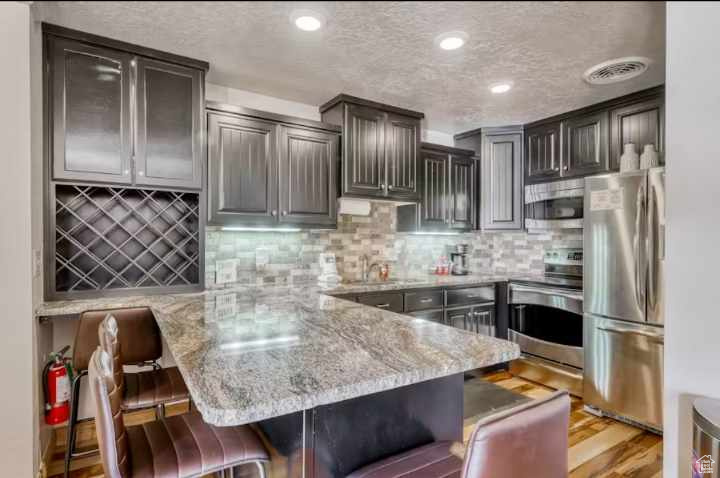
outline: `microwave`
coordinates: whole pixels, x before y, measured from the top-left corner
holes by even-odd
[[[585,188],[585,180],[581,178],[546,183],[529,185],[525,187],[525,228],[530,232],[541,232],[562,229],[583,229],[583,207]]]

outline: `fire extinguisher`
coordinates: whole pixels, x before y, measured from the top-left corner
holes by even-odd
[[[50,360],[45,366],[43,372],[43,383],[45,402],[45,422],[50,425],[61,423],[68,419],[70,406],[72,370],[69,359],[65,357],[65,353],[70,349],[69,345],[57,352],[50,353]]]

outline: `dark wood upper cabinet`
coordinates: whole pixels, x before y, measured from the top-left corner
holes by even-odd
[[[421,163],[423,180],[420,209],[420,228],[424,230],[444,230],[449,226],[448,207],[448,169],[449,157],[446,153],[422,150],[421,155]]]
[[[664,85],[641,91],[525,125],[525,181],[529,184],[617,171],[625,144],[633,142],[639,155],[646,144],[653,144],[663,160],[664,146]]]
[[[339,146],[339,128],[314,121],[300,119],[212,102],[208,102],[208,223],[212,225],[233,226],[277,226],[286,225],[327,228],[336,226],[337,175]]]
[[[341,192],[343,196],[391,199],[414,201],[418,199],[418,157],[420,146],[420,123],[424,114],[342,94],[320,107],[323,122],[340,125],[342,129]]]
[[[281,126],[280,133],[279,166],[280,190],[280,223],[296,224],[336,225],[337,184],[336,180],[338,163],[339,141],[339,134],[288,126]]]
[[[204,74],[208,67],[207,63],[43,23],[48,138],[52,146],[48,149],[53,180],[148,186],[183,189],[200,189],[202,185],[202,170],[205,153],[204,96]]]
[[[52,148],[52,170],[54,179],[96,181],[110,183],[128,184],[132,182],[132,146],[130,101],[131,55],[66,39],[50,37],[46,42],[46,49],[49,101]]]
[[[450,194],[448,198],[448,216],[450,220],[449,225],[450,229],[471,230],[475,228],[476,208],[477,197],[476,190],[476,162],[474,158],[470,156],[451,155],[449,163]]]
[[[554,122],[532,127],[526,130],[525,173],[527,183],[540,182],[559,178],[561,174],[560,122]]]
[[[428,143],[421,143],[419,180],[420,184],[420,202],[416,205],[398,206],[397,211],[397,231],[402,232],[415,232],[470,231],[476,226],[477,186],[476,160],[473,156],[473,151]]]
[[[349,104],[346,109],[345,127],[343,136],[348,138],[344,142],[343,194],[348,194],[362,196],[383,197],[386,192],[385,169],[385,114],[377,110],[357,105]]]
[[[218,225],[234,225],[265,224],[275,219],[278,213],[277,178],[278,161],[277,148],[278,125],[273,122],[252,118],[235,116],[218,113],[208,113],[208,156],[209,208],[208,223]]]
[[[482,132],[481,179],[481,196],[480,201],[481,215],[481,228],[488,230],[505,230],[522,229],[523,193],[522,162],[522,129],[488,129]]]
[[[564,149],[562,171],[562,177],[569,177],[586,175],[604,172],[610,170],[608,148],[608,130],[609,116],[607,111],[600,111],[569,118],[563,122],[563,145]]]
[[[386,134],[385,138],[388,193],[397,198],[405,197],[412,199],[417,197],[417,167],[418,149],[420,138],[420,120],[388,112],[386,123]]]
[[[611,166],[613,170],[619,168],[620,160],[625,144],[635,143],[638,154],[642,154],[644,146],[648,144],[653,144],[659,153],[660,160],[664,165],[664,97],[656,96],[613,109],[610,112],[612,150],[611,155]]]
[[[199,70],[149,59],[137,58],[136,63],[137,128],[135,150],[136,184],[183,188],[201,188],[202,179],[204,110],[203,73]]]

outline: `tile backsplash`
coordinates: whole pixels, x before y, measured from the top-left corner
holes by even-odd
[[[278,284],[314,281],[320,273],[319,253],[332,251],[336,256],[338,272],[346,281],[361,279],[361,257],[367,254],[371,262],[386,262],[390,264],[391,276],[399,277],[425,274],[437,258],[447,253],[457,243],[469,243],[469,263],[472,273],[542,273],[544,251],[551,246],[581,246],[582,234],[563,232],[528,234],[524,232],[479,232],[454,235],[419,235],[396,232],[396,212],[393,203],[373,202],[370,216],[339,215],[337,230],[314,230],[298,232],[248,232],[222,231],[218,228],[208,228],[206,240],[206,288],[218,288],[226,285],[216,283],[216,261],[235,259],[237,270],[237,282],[244,284]]]

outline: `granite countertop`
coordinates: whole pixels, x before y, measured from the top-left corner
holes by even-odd
[[[151,307],[170,350],[186,382],[196,406],[208,423],[223,426],[244,424],[490,365],[519,357],[519,346],[507,341],[480,335],[333,297],[326,294],[490,283],[491,277],[466,276],[437,278],[428,282],[413,281],[379,285],[347,284],[325,289],[312,285],[276,287],[245,287],[201,293],[91,300],[52,302],[44,304],[38,311],[39,317],[70,316],[89,309],[135,306]]]

